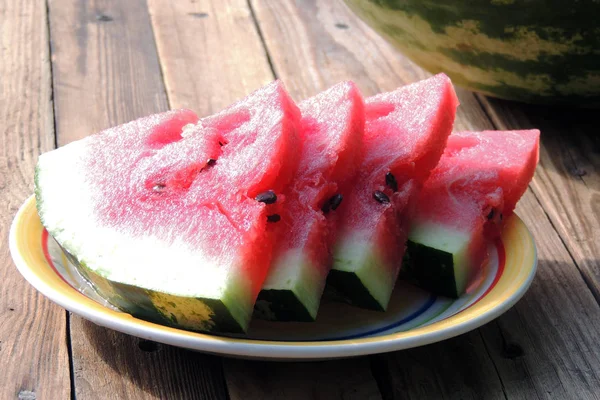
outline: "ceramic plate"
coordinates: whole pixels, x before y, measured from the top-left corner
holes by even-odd
[[[356,356],[404,349],[427,344],[459,335],[482,325],[505,312],[521,298],[531,284],[537,265],[535,245],[527,228],[517,216],[509,218],[501,238],[490,245],[490,259],[475,282],[464,296],[454,299],[437,296],[402,282],[397,283],[388,311],[378,312],[359,309],[345,304],[324,300],[319,311],[318,320],[313,323],[279,323],[254,320],[247,335],[228,337],[184,331],[144,321],[119,311],[98,296],[67,260],[58,246],[41,225],[35,206],[35,200],[32,196],[23,205],[13,221],[10,234],[10,249],[16,265],[23,276],[41,293],[64,308],[99,325],[142,338],[199,351],[235,357],[284,360],[325,359]]]

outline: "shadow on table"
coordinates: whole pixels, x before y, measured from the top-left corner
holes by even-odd
[[[485,98],[482,103],[489,104],[488,113],[492,118],[499,129],[539,129],[542,134],[541,139],[549,158],[542,158],[544,167],[549,168],[559,173],[568,179],[574,179],[579,181],[600,174],[600,129],[597,121],[600,114],[600,109],[568,108],[564,107],[531,105],[490,98]]]
[[[227,399],[227,392],[220,358],[140,339],[102,327],[76,316],[71,316],[71,333],[74,358],[78,362],[74,365],[76,392],[82,398],[92,398],[101,391],[108,390],[114,391],[115,398],[134,398],[211,399]]]
[[[75,366],[76,394],[85,399],[109,387],[116,398],[146,398],[150,396],[158,398],[219,400],[224,399],[283,399],[287,400],[312,398],[327,399],[339,398],[380,399],[379,388],[371,373],[369,358],[316,362],[270,362],[228,359],[224,359],[132,337],[94,324],[73,315],[71,332],[81,332],[72,336],[73,351],[78,362]]]

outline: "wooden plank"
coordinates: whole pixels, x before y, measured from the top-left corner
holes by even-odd
[[[73,354],[76,361],[75,365],[76,391],[78,398],[86,399],[227,399],[227,391],[222,373],[221,359],[150,341],[142,340],[98,326],[78,317],[72,324]]]
[[[58,143],[62,145],[104,128],[131,120],[144,115],[169,109],[158,60],[146,3],[142,0],[129,1],[107,0],[103,1],[53,0],[49,2]],[[167,346],[159,346],[97,326],[76,316],[71,317],[71,334],[76,396],[83,399],[116,398],[139,399],[157,398],[216,399],[227,398],[219,359]]]
[[[247,4],[245,0],[170,2],[166,0],[148,0],[164,76],[172,108],[189,107],[201,115],[206,115],[244,96],[250,91],[273,79],[267,58]],[[295,398],[334,398],[344,396],[351,398],[379,398],[377,384],[370,373],[368,360],[360,359],[352,362],[340,361],[301,364],[285,363],[272,364],[249,361],[224,360],[225,374],[232,399],[255,399],[288,397]],[[303,95],[297,88],[288,87],[294,97],[299,98]],[[171,40],[174,36],[180,40]],[[203,39],[210,35],[210,40]]]
[[[379,380],[382,392],[386,394],[386,399],[414,398],[419,399],[445,399],[449,398],[472,399],[505,399],[501,382],[487,353],[480,333],[477,330],[443,342],[409,350],[372,357],[373,372]]]
[[[288,363],[258,362],[252,362],[240,360],[227,360],[225,370],[228,376],[228,386],[231,399],[250,400],[276,399],[297,400],[319,399],[370,400],[382,399],[379,389],[369,368],[369,364],[364,357],[340,361]]]
[[[49,5],[57,139],[60,146],[106,128],[146,115],[169,109],[145,3],[141,0],[122,2],[110,0],[50,0]]]
[[[175,108],[190,108],[202,115],[211,115],[274,79],[245,0],[208,1],[204,0],[185,0],[176,2],[165,0],[148,0],[149,8],[170,103]]]
[[[44,1],[8,1],[0,2],[0,201],[1,206],[0,220],[0,399],[31,398],[66,399],[70,394],[70,379],[66,324],[66,313],[41,295],[21,277],[10,258],[8,246],[8,236],[10,224],[18,208],[33,191],[33,170],[39,154],[52,149],[54,142],[54,135],[46,10]]]
[[[399,86],[431,76],[396,51],[367,26],[359,21],[340,1],[294,1],[282,2],[263,0],[252,0],[251,4],[255,13],[277,76],[282,79],[295,98],[299,100],[312,96],[340,81],[353,80],[359,87],[365,96],[396,89]],[[476,129],[481,126],[491,126],[487,116],[480,108],[477,101],[469,91],[457,90],[462,106],[459,110],[456,128],[461,130]]]
[[[537,126],[542,132],[542,149],[540,157],[540,168],[531,188],[542,205],[577,265],[594,296],[600,303],[600,137],[596,128],[597,110],[554,108],[519,104],[495,99],[482,98],[482,103],[495,125],[500,129],[524,129]]]
[[[535,195],[529,190],[523,198],[517,211],[531,228],[539,245],[540,271],[528,295],[509,313],[478,331],[483,340],[477,339],[477,333],[471,333],[444,343],[375,358],[374,370],[385,398],[537,398],[585,398],[599,392],[598,371],[600,367],[594,338],[600,331],[600,310],[564,246]],[[339,1],[311,0],[281,3],[274,1],[251,1],[276,73],[291,87],[298,90],[304,98],[342,79],[354,79],[366,95],[392,89],[404,83],[421,79],[426,75],[386,44]],[[493,124],[472,94],[459,90],[461,104],[455,129],[493,129]],[[532,188],[540,176],[549,173],[547,163],[542,162]],[[551,158],[553,150],[546,150]]]

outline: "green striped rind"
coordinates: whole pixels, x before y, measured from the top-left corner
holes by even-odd
[[[600,11],[600,2],[565,2],[561,0],[534,0],[530,1],[510,0],[346,0],[352,9],[376,30],[418,64],[434,73],[443,72],[449,75],[455,84],[498,97],[531,102],[554,103],[571,103],[586,106],[600,106],[600,27],[596,21]]]
[[[414,226],[411,230],[407,244],[407,251],[402,265],[401,278],[412,281],[419,286],[434,293],[454,298],[458,297],[465,292],[468,282],[469,273],[473,267],[468,253],[471,240],[469,235],[441,225],[422,223]]]
[[[316,266],[307,259],[306,254],[302,249],[292,249],[276,257],[270,273],[258,297],[255,307],[254,315],[262,319],[281,321],[297,321],[310,322],[316,319],[317,314],[325,282],[324,270],[324,266]]]
[[[260,293],[256,302],[254,315],[261,319],[277,321],[287,321],[312,322],[316,319],[316,315],[309,311],[302,299],[292,290],[263,289]]]
[[[385,311],[385,309],[377,299],[372,295],[370,289],[374,292],[373,288],[368,288],[368,283],[362,280],[358,273],[349,271],[333,270],[328,274],[327,282],[335,291],[333,296],[358,307],[380,311]]]
[[[391,265],[385,261],[384,253],[386,249],[379,248],[376,242],[372,242],[364,239],[371,236],[360,233],[354,235],[348,235],[341,239],[334,251],[334,262],[333,267],[328,276],[327,283],[332,286],[350,303],[360,307],[382,311],[386,310],[398,273],[400,265]]]
[[[407,243],[407,252],[404,259],[401,272],[401,279],[408,280],[425,289],[438,294],[453,298],[457,298],[459,296],[455,278],[453,254],[409,240]]]
[[[113,281],[90,269],[71,254],[63,247],[64,253],[82,276],[90,283],[101,296],[113,305],[137,318],[164,325],[195,331],[209,331],[235,333],[244,333],[247,326],[236,319],[230,311],[231,307],[227,305],[226,299],[216,299],[185,297],[146,289],[120,282]]]

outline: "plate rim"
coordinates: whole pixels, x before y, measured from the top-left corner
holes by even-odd
[[[9,234],[9,249],[14,262],[21,275],[40,293],[63,308],[80,316],[98,325],[140,338],[189,349],[222,356],[270,360],[314,360],[353,357],[394,351],[426,345],[457,336],[477,328],[498,317],[517,303],[529,288],[536,274],[538,263],[537,247],[530,231],[521,219],[515,213],[510,220],[525,233],[529,243],[525,250],[531,262],[524,266],[529,269],[524,279],[505,294],[503,300],[485,308],[471,318],[464,318],[484,305],[475,303],[469,308],[435,323],[404,332],[396,332],[378,336],[351,339],[319,341],[280,341],[234,338],[182,330],[153,323],[138,319],[128,314],[110,310],[88,298],[70,286],[71,296],[47,282],[32,269],[22,254],[18,237],[32,227],[25,226],[24,216],[35,209],[35,197],[33,194],[21,205],[12,222]],[[78,297],[84,302],[77,302]],[[94,302],[90,307],[87,302]],[[37,211],[33,211],[37,219]]]

